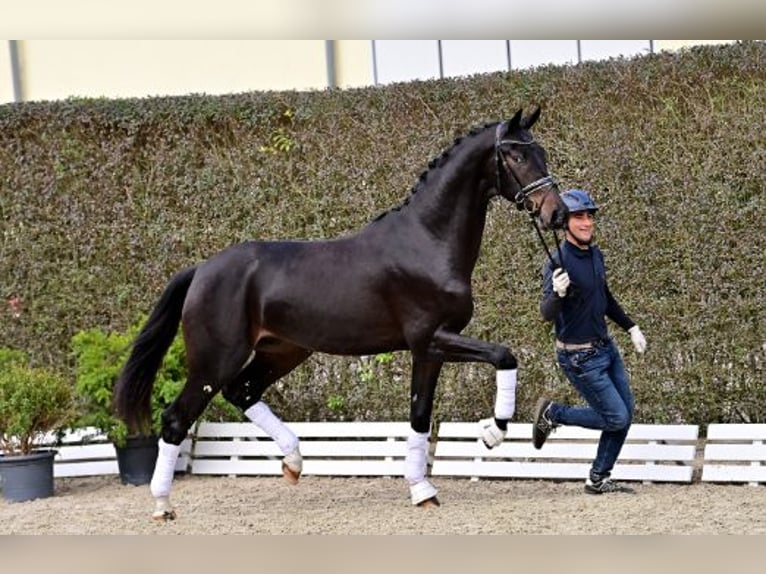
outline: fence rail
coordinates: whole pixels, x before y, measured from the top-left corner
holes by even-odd
[[[561,427],[551,434],[542,448],[538,450],[532,446],[532,424],[509,424],[505,441],[490,451],[477,436],[476,423],[444,423],[440,426],[432,472],[433,476],[464,476],[476,479],[483,477],[577,479],[587,477],[591,461],[595,458],[600,432],[576,427]],[[691,482],[699,430],[698,425],[637,425],[632,425],[612,475],[617,479],[666,482]]]
[[[758,485],[766,483],[766,424],[709,424],[703,438],[697,425],[636,425],[632,426],[613,473],[615,478],[635,481],[689,483],[693,481]],[[429,463],[430,475],[464,477],[476,480],[483,478],[529,478],[583,480],[596,451],[599,432],[575,427],[561,427],[552,434],[542,449],[536,451],[531,444],[531,424],[510,424],[505,441],[494,449],[487,449],[479,440],[477,423],[446,422],[440,424],[431,441]],[[300,439],[305,474],[332,476],[402,476],[409,422],[345,422],[287,423]],[[194,427],[183,444],[175,471],[213,475],[280,475],[282,455],[274,442],[252,423],[201,423]],[[118,474],[115,447],[95,429],[85,428],[68,432],[55,446],[54,477],[70,477]],[[56,437],[50,435],[39,441],[41,445],[52,446]]]

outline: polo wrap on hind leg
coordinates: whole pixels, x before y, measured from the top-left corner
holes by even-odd
[[[151,493],[155,498],[168,497],[171,490],[171,486],[180,449],[180,445],[167,444],[161,437],[158,442],[158,454],[153,475],[150,484],[150,489]]]
[[[283,462],[292,472],[289,478],[290,482],[297,482],[297,477],[302,471],[302,458],[299,448],[299,439],[271,410],[265,402],[259,401],[244,412],[246,416],[274,440],[284,456]]]
[[[246,416],[274,440],[284,455],[291,453],[298,447],[299,441],[297,437],[271,410],[265,402],[259,401],[244,412]]]

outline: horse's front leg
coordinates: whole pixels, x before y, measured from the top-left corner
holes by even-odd
[[[487,448],[493,448],[503,442],[507,431],[507,424],[515,412],[515,402],[517,379],[517,360],[508,348],[502,345],[483,341],[444,330],[437,330],[428,349],[428,357],[448,362],[485,362],[493,365],[496,370],[496,393],[494,411],[494,417],[479,420],[479,435]]]
[[[412,504],[423,507],[430,506],[440,506],[437,497],[437,490],[426,478],[429,450],[429,442],[431,426],[432,410],[437,380],[443,363],[439,361],[424,361],[413,358],[411,385],[411,412],[410,416],[411,430],[407,442],[407,451],[405,459],[405,479],[409,482]]]

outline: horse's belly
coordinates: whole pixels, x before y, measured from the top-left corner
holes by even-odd
[[[339,302],[322,306],[311,305],[299,306],[294,305],[284,313],[280,313],[272,321],[266,320],[264,327],[275,334],[311,350],[332,354],[347,355],[373,354],[386,351],[406,348],[400,322],[382,305],[361,305],[347,301],[342,306]]]

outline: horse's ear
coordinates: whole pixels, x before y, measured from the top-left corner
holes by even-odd
[[[530,129],[536,122],[539,118],[541,111],[541,109],[538,105],[533,112],[527,116],[522,119],[519,126],[525,129]]]
[[[513,132],[519,128],[521,123],[522,113],[522,109],[519,109],[515,114],[509,121],[507,127],[507,133]]]

